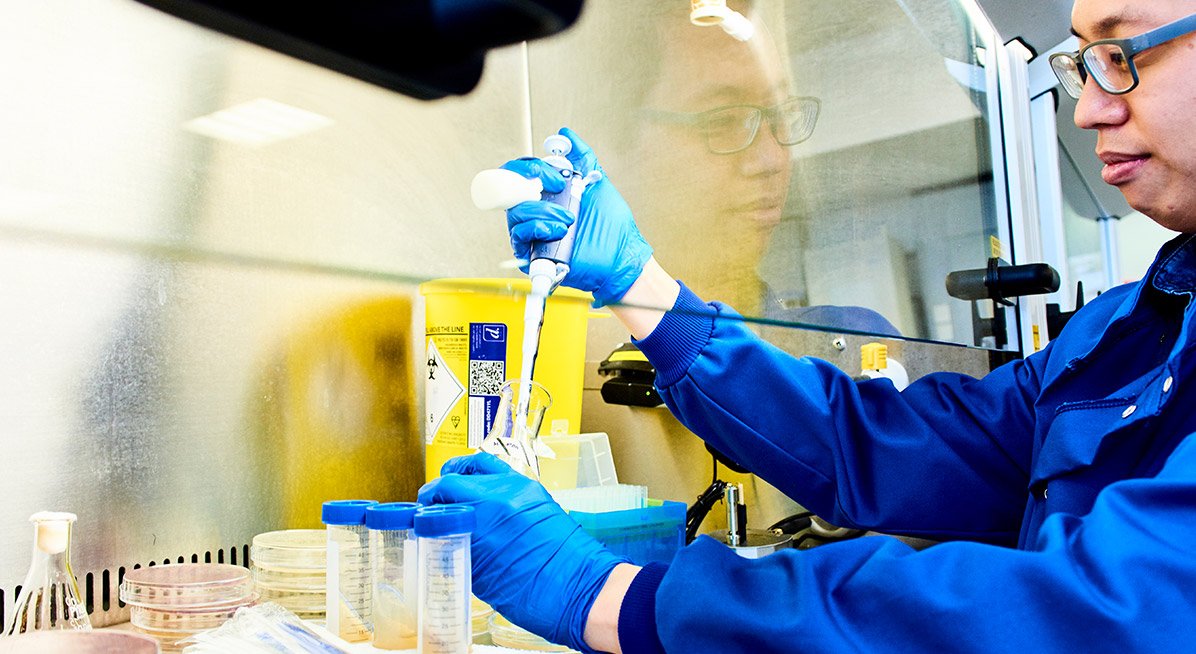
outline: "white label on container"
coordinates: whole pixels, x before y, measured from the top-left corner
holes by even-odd
[[[474,419],[474,416],[482,416],[486,410],[486,397],[470,396],[468,409],[470,418],[468,422],[468,447],[472,449],[479,448],[486,435],[483,420],[479,419]]]
[[[432,444],[435,436],[451,410],[465,393],[465,387],[456,377],[437,349],[434,340],[429,337],[427,347],[427,364],[425,404],[427,412],[425,426],[425,439],[427,444]]]

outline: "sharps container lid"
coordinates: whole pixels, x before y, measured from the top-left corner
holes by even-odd
[[[367,507],[378,504],[372,500],[334,500],[324,502],[322,506],[322,520],[324,524],[339,525],[362,525],[365,521],[365,511]]]
[[[472,533],[476,526],[476,516],[472,506],[462,505],[437,505],[419,508],[416,513],[414,519],[414,528],[417,536],[426,537],[434,537],[458,534]]]
[[[367,508],[365,514],[365,524],[369,529],[380,530],[407,530],[413,528],[415,512],[423,505],[413,502],[394,502],[372,505]]]

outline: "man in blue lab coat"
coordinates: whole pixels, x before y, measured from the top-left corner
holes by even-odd
[[[705,303],[659,268],[614,187],[605,180],[586,192],[570,284],[591,292],[625,323],[658,371],[657,384],[670,409],[698,435],[832,523],[947,541],[919,552],[892,538],[878,536],[746,561],[709,537],[700,538],[668,564],[630,565],[582,533],[541,488],[485,454],[449,461],[442,477],[420,491],[423,502],[469,502],[477,508],[480,526],[474,537],[475,591],[508,618],[557,642],[587,651],[633,652],[956,651],[1114,652],[1191,650],[1196,639],[1196,369],[1193,293],[1196,288],[1196,9],[1192,0],[1076,0],[1072,21],[1083,50],[1052,60],[1066,91],[1079,96],[1075,123],[1097,131],[1103,178],[1121,190],[1131,206],[1181,235],[1163,247],[1143,281],[1110,290],[1084,308],[1046,349],[977,379],[951,373],[930,374],[898,393],[886,379],[858,383],[824,361],[789,356],[755,338],[725,305]],[[525,203],[507,214],[515,247],[561,234],[574,217],[544,203]],[[574,164],[585,170],[598,166],[591,149],[566,130],[575,143]],[[507,164],[531,176],[541,172],[534,161]]]

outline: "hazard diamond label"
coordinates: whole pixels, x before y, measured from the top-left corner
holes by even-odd
[[[429,339],[427,346],[427,366],[425,402],[426,407],[425,438],[427,444],[431,444],[448,414],[465,393],[465,386],[458,380],[437,349],[433,339]]]

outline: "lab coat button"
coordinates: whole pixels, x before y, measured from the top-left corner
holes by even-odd
[[[1168,376],[1164,382],[1162,388],[1163,392],[1165,393],[1169,392],[1173,384],[1173,376]]]
[[[1135,413],[1136,409],[1137,409],[1136,405],[1130,405],[1123,411],[1122,418],[1124,419],[1128,418]]]

